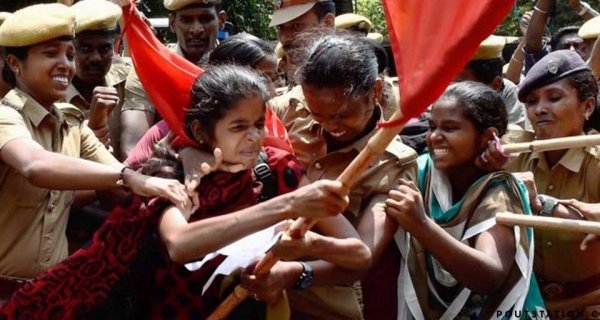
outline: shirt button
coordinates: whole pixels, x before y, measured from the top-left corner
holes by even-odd
[[[549,241],[545,244],[547,244],[547,246],[552,246],[552,243],[553,242]]]
[[[548,189],[552,191],[554,189],[554,185],[550,185],[549,184]]]
[[[48,208],[50,210],[48,211],[53,211],[54,209],[54,204],[50,204]]]
[[[320,170],[321,168],[322,170],[322,165],[321,164],[317,162],[316,164],[315,162],[315,168]]]

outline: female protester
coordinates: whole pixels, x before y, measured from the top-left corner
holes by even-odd
[[[574,51],[560,50],[549,54],[533,66],[521,84],[518,98],[526,104],[528,116],[533,126],[537,140],[583,135],[599,127],[597,104],[598,87],[590,70],[582,59]],[[600,202],[600,152],[597,146],[553,151],[526,153],[508,162],[507,170],[513,172],[526,172],[521,175],[528,186],[532,212],[536,214],[577,220],[594,218],[581,209],[581,203],[570,202],[565,199],[576,199],[580,202],[591,204]],[[576,318],[584,318],[595,312],[600,312],[600,258],[598,254],[600,247],[599,241],[588,241],[586,251],[579,248],[586,235],[574,233],[559,233],[537,229],[535,235],[536,251],[535,270],[545,300],[551,315],[557,318],[571,317],[566,312],[574,312]],[[481,155],[482,161],[490,163],[497,167],[508,160],[493,147]],[[517,140],[528,140],[532,138],[515,136]]]
[[[241,67],[223,65],[209,69],[199,77],[192,90],[192,102],[186,116],[186,128],[189,135],[201,145],[201,149],[208,151],[218,148],[222,151],[223,162],[243,165],[244,170],[237,173],[216,172],[202,178],[197,190],[201,197],[198,209],[187,223],[179,209],[172,207],[165,211],[159,223],[159,232],[168,253],[156,274],[153,290],[153,316],[162,318],[207,317],[219,301],[219,286],[214,283],[203,297],[193,289],[202,287],[222,259],[218,258],[208,263],[199,270],[190,273],[182,264],[204,256],[246,235],[262,229],[284,219],[295,218],[301,215],[319,217],[336,214],[347,204],[342,194],[343,190],[340,183],[326,182],[318,183],[308,189],[302,189],[288,197],[275,198],[277,205],[249,207],[244,213],[232,212],[238,209],[254,205],[267,189],[267,184],[263,182],[261,194],[252,171],[259,156],[264,137],[265,102],[269,95],[266,86],[254,72]],[[341,216],[325,220],[317,226],[324,234],[341,238],[336,239],[309,232],[308,238],[314,240],[297,256],[311,256],[318,259],[326,259],[320,263],[340,265],[349,273],[361,274],[369,263],[370,255],[365,245],[360,241],[351,226]],[[301,182],[303,172],[297,160],[287,152],[271,147],[265,147],[267,163],[273,174],[277,194],[286,193],[296,188]],[[305,271],[306,265],[293,261],[277,263],[272,271],[286,274],[291,283],[284,284],[291,288]],[[273,302],[279,295],[260,292],[255,297]],[[320,197],[312,192],[318,191],[325,192],[327,201],[317,201]],[[183,305],[180,300],[183,296],[190,300]]]
[[[99,253],[84,248],[63,264],[39,278],[19,292],[4,310],[7,315],[18,310],[23,314],[40,317],[42,310],[56,311],[60,318],[83,317],[102,301],[132,262],[132,258],[140,248],[139,244],[152,227],[156,228],[164,245],[164,255],[160,257],[149,292],[151,296],[151,310],[153,318],[169,319],[206,318],[219,301],[220,281],[215,281],[203,296],[202,289],[214,270],[223,260],[222,255],[209,261],[198,270],[191,271],[181,264],[200,258],[238,239],[283,220],[303,216],[318,218],[330,217],[343,210],[347,203],[341,183],[330,181],[321,181],[293,191],[301,181],[302,172],[296,160],[288,152],[268,147],[264,149],[267,164],[271,171],[279,197],[256,204],[266,187],[257,181],[252,172],[261,151],[264,129],[265,100],[268,96],[267,88],[258,75],[241,67],[221,66],[206,71],[194,84],[191,105],[186,114],[186,131],[205,150],[221,148],[224,161],[241,165],[245,169],[236,173],[217,171],[203,177],[198,189],[200,196],[199,207],[191,217],[168,203],[154,200],[147,206],[136,208],[132,205],[110,216],[109,222],[117,224],[118,228],[103,227],[91,244]],[[307,236],[313,240],[301,253],[328,259],[321,264],[334,263],[345,267],[349,273],[359,273],[368,267],[370,254],[366,246],[356,238],[351,227],[344,227],[344,217],[332,217],[319,224],[322,232],[342,237],[335,239],[311,233]],[[152,158],[143,169],[155,175],[181,177],[181,164],[166,152],[163,158]],[[293,274],[296,280],[303,272],[304,265],[298,262],[279,262],[274,270]],[[42,299],[36,289],[56,298],[47,304],[48,308],[38,309],[32,301]],[[116,239],[120,237],[122,243],[131,244],[118,247],[99,245],[101,239]],[[74,285],[67,294],[63,289],[65,283]],[[262,299],[269,299],[267,295],[258,295]],[[75,281],[88,285],[76,286]],[[137,216],[130,213],[139,209]],[[146,259],[146,268],[152,262]],[[240,317],[245,318],[249,315],[245,313]]]
[[[66,221],[74,192],[69,190],[87,189],[98,190],[119,189],[123,186],[129,187],[134,193],[145,196],[164,195],[183,209],[187,200],[183,186],[174,180],[165,180],[143,176],[125,168],[102,146],[89,128],[82,124],[83,119],[75,107],[68,104],[55,103],[65,98],[66,90],[74,74],[74,49],[72,41],[75,19],[69,8],[61,4],[34,5],[18,11],[5,20],[0,29],[0,44],[6,50],[3,78],[14,87],[0,102],[0,194],[2,237],[0,247],[0,275],[27,278],[32,277],[60,262],[67,257]]]
[[[300,87],[285,95],[294,97],[284,102],[281,96],[270,101],[270,105],[282,120],[288,130],[294,151],[307,170],[307,176],[312,182],[324,178],[337,178],[365,146],[367,142],[377,131],[377,122],[381,119],[382,113],[380,105],[384,83],[378,71],[378,61],[372,47],[364,41],[348,35],[336,34],[316,38],[311,44],[301,46],[307,51],[300,54],[307,58],[298,71]],[[395,319],[396,291],[396,281],[401,255],[392,240],[397,226],[394,220],[386,217],[382,207],[389,191],[393,189],[401,178],[409,180],[416,179],[416,153],[397,138],[389,145],[383,155],[360,176],[350,193],[350,204],[343,214],[357,230],[362,240],[370,247],[373,257],[373,264],[369,271],[361,280],[364,317],[368,319]],[[354,290],[340,282],[332,282],[332,287],[288,292],[292,309],[315,318],[342,319],[354,319],[363,317]],[[253,288],[267,285],[252,281]]]
[[[471,81],[453,84],[432,107],[427,142],[429,153],[419,158],[419,185],[403,179],[397,190],[391,191],[385,212],[402,227],[395,236],[403,255],[403,263],[400,276],[399,318],[433,319],[474,318],[481,319],[506,317],[527,319],[535,315],[543,305],[531,271],[533,265],[531,231],[524,228],[513,228],[494,224],[496,212],[529,214],[526,187],[507,172],[488,173],[474,166],[474,161],[496,135],[505,134],[507,123],[507,114],[500,96],[486,86]]]
[[[269,43],[250,34],[245,33],[241,33],[228,38],[222,42],[213,50],[209,53],[207,64],[212,65],[232,64],[250,67],[265,78],[271,96],[275,95],[273,80],[276,75],[277,69],[277,62],[272,48]],[[170,131],[165,121],[161,120],[148,131],[137,144],[124,162],[133,168],[138,168],[151,156],[154,145],[167,136]],[[268,134],[267,140],[269,144],[275,140],[269,137],[275,135],[274,131],[277,126],[271,126],[266,129]],[[272,121],[279,121],[274,118],[269,110],[267,110],[268,124]],[[187,150],[182,153],[190,152],[193,155],[193,150]],[[284,135],[284,139],[288,135]],[[282,147],[278,143],[277,146]]]

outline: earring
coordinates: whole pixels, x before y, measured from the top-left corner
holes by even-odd
[[[588,116],[590,115],[586,113],[584,117],[586,121],[588,121],[590,116]]]
[[[15,74],[18,75],[20,75],[20,69],[18,68],[15,69]]]

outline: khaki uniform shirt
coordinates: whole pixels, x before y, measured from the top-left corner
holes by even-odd
[[[308,180],[313,181],[321,179],[336,179],[364,147],[377,130],[376,128],[370,133],[347,147],[328,153],[326,142],[321,134],[321,127],[312,117],[308,111],[301,87],[297,86],[288,93],[273,99],[268,103],[280,118],[288,131],[294,150],[301,163],[306,167]],[[386,148],[386,152],[362,173],[349,194],[350,202],[344,214],[354,227],[357,227],[367,207],[377,203],[383,203],[388,197],[388,192],[398,184],[400,178],[416,181],[417,173],[416,155],[415,151],[404,145],[398,137]],[[288,292],[293,310],[310,310],[312,316],[325,319],[357,319],[361,318],[360,310],[353,292],[354,288],[344,287],[315,287],[308,290]],[[391,279],[394,286],[396,279]],[[323,299],[317,297],[328,297]]]
[[[600,146],[586,148],[570,149],[553,168],[549,168],[543,153],[524,153],[510,163],[507,169],[512,172],[530,171],[534,174],[538,193],[552,196],[559,199],[568,199],[572,198],[585,202],[600,203]],[[561,232],[560,233],[535,229],[536,254],[535,259],[535,272],[539,279],[548,282],[566,283],[583,281],[600,273],[600,242],[594,241],[589,243],[587,250],[581,251],[579,247],[586,234]]]
[[[120,154],[120,147],[121,123],[120,118],[122,106],[125,100],[125,82],[133,66],[130,58],[124,57],[114,57],[111,67],[105,77],[105,81],[104,86],[113,87],[117,90],[119,98],[119,105],[114,108],[109,116],[108,123],[110,130],[110,135],[112,151],[117,159],[121,159]],[[67,93],[65,101],[79,108],[85,114],[85,119],[89,119],[90,111],[90,102],[84,98],[72,83],[67,89]]]
[[[65,232],[69,209],[73,198],[73,191],[62,191],[39,188],[30,183],[14,169],[0,162],[0,275],[23,277],[32,277],[60,262],[67,257],[67,241]],[[46,150],[69,156],[87,159],[97,162],[119,166],[118,162],[97,139],[89,128],[83,124],[83,115],[79,109],[69,104],[56,103],[50,113],[32,98],[18,89],[13,89],[0,102],[0,149],[13,140],[20,138],[34,140]]]
[[[122,111],[129,110],[135,110],[147,112],[151,114],[155,117],[155,121],[159,117],[154,106],[150,101],[134,68],[131,69],[125,83],[125,100],[122,107]],[[178,44],[169,44],[167,47],[179,56],[184,56],[183,52]],[[160,79],[156,80],[160,82]]]

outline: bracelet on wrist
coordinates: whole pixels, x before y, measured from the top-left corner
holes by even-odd
[[[534,5],[534,9],[533,7],[534,11],[535,11],[539,12],[543,14],[547,14],[547,11],[545,11],[541,9],[536,5],[535,7]]]
[[[127,166],[124,166],[120,171],[118,181],[117,179],[116,184],[122,188],[127,190],[128,188],[128,187],[124,179],[124,175],[126,170],[131,168]]]
[[[588,3],[581,1],[580,4],[582,8],[576,13],[580,16],[584,15],[587,12],[591,9],[590,5]]]
[[[512,55],[511,60],[516,62],[519,63],[523,63],[524,61],[525,60],[520,60],[516,58],[513,56]]]

